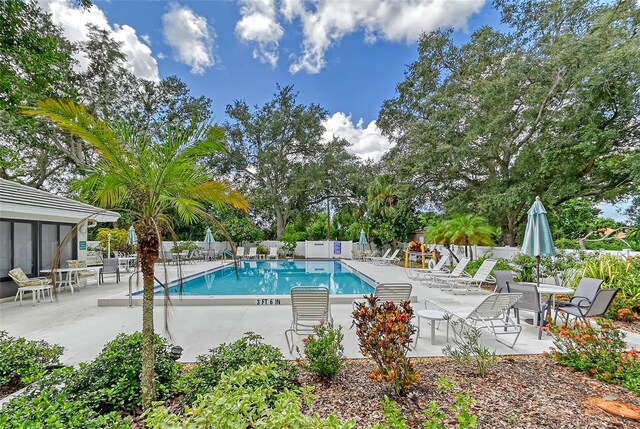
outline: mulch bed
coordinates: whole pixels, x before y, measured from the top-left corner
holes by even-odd
[[[635,320],[637,321],[629,321],[631,322],[623,321],[614,321],[614,324],[620,328],[629,332],[637,333],[640,334],[640,320]]]
[[[9,384],[4,386],[0,386],[0,399],[4,398],[21,389],[22,388],[15,384]]]
[[[412,428],[421,428],[424,417],[421,411],[427,408],[430,401],[435,400],[443,408],[449,408],[456,400],[452,393],[468,390],[477,402],[471,406],[471,412],[478,417],[478,427],[483,428],[640,428],[640,421],[624,419],[605,412],[587,402],[591,398],[615,399],[640,408],[640,398],[623,388],[603,383],[559,365],[547,358],[539,356],[503,356],[485,378],[478,377],[446,358],[428,358],[416,360],[416,368],[423,372],[421,380],[414,393],[405,398],[392,398],[397,402]],[[366,377],[374,367],[369,360],[351,360],[334,381],[326,382],[303,370],[299,376],[300,383],[315,386],[313,411],[324,417],[332,413],[344,419],[356,417],[358,428],[367,428],[382,421],[381,399],[389,392],[384,384],[371,381]],[[455,380],[455,388],[450,393],[440,394],[433,383],[443,375]],[[458,427],[455,419],[451,418],[445,424],[453,429]]]

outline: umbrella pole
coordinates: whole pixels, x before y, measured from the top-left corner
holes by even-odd
[[[537,257],[536,255],[537,265],[537,286],[539,289],[540,285],[540,269],[541,257],[539,254]]]

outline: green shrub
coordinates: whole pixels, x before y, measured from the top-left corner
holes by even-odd
[[[404,301],[397,305],[391,302],[378,303],[378,298],[372,295],[365,302],[359,303],[352,315],[353,321],[359,341],[360,352],[366,357],[370,357],[377,366],[369,376],[371,380],[379,382],[389,382],[394,393],[398,395],[405,395],[411,391],[420,378],[420,373],[414,369],[413,365],[407,356],[416,328],[410,323],[414,313],[409,301]]]
[[[217,385],[223,374],[253,364],[273,364],[276,368],[268,385],[279,391],[285,388],[294,388],[297,374],[295,366],[290,362],[286,361],[278,348],[262,343],[262,337],[252,332],[247,332],[241,339],[229,344],[223,344],[210,350],[208,354],[198,356],[196,366],[181,379],[181,389],[184,393],[186,401],[190,403],[194,401],[198,395],[208,393]]]
[[[120,334],[112,341],[106,344],[101,352],[94,360],[87,364],[81,364],[77,376],[67,389],[72,397],[82,400],[97,410],[130,410],[141,405],[141,384],[140,377],[142,366],[142,335],[139,331],[130,335]],[[170,353],[171,345],[163,338],[156,334],[154,346],[155,352],[155,379],[157,396],[160,400],[169,397],[174,391],[182,366],[173,360]]]
[[[29,341],[24,338],[17,338],[9,336],[6,331],[0,331],[0,386],[13,385],[19,388],[28,384],[43,376],[47,373],[48,367],[60,365],[59,357],[61,356],[64,350],[62,346],[49,344],[45,341]]]
[[[448,410],[451,415],[458,423],[458,429],[468,429],[476,427],[477,417],[470,413],[470,407],[475,401],[467,391],[463,393],[455,393],[456,401]],[[386,395],[382,403],[383,407],[383,416],[385,420],[384,424],[380,423],[373,426],[372,429],[409,429],[407,419],[403,416],[396,402],[391,400]],[[440,407],[436,401],[429,402],[429,408],[423,411],[425,415],[426,419],[423,423],[423,428],[428,429],[445,429],[453,426],[445,425],[445,422],[449,423],[451,419],[445,411]]]
[[[552,324],[545,328],[553,338],[554,347],[548,355],[562,364],[592,376],[597,379],[611,383],[621,385],[640,395],[640,356],[635,349],[626,350],[627,345],[624,340],[625,334],[610,321],[605,319],[597,319],[599,327],[594,326],[589,322],[578,322],[558,325]]]
[[[163,429],[169,427],[177,429],[197,429],[206,427],[227,428],[262,428],[269,429],[292,428],[327,429],[349,429],[355,426],[354,419],[344,422],[332,415],[324,419],[315,414],[310,416],[302,413],[303,404],[310,408],[313,398],[308,387],[300,390],[278,389],[269,381],[274,377],[278,377],[281,371],[274,362],[267,365],[248,365],[222,375],[218,383],[210,392],[199,396],[192,408],[187,408],[182,416],[173,414],[159,402],[155,403],[155,407],[145,412],[144,417],[145,423],[149,429]]]
[[[582,275],[588,277],[603,279],[603,288],[621,288],[617,296],[607,315],[608,317],[618,319],[620,310],[631,309],[636,306],[640,305],[640,259],[632,257],[626,259],[616,256],[605,254],[587,257],[582,264]],[[631,314],[626,311],[621,314]]]
[[[112,229],[108,228],[99,228],[97,233],[96,240],[100,242],[100,246],[105,253],[108,250],[110,242],[110,248],[112,253],[117,251],[120,252],[130,253],[135,251],[135,246],[129,245],[128,242],[128,229],[120,229],[116,228]],[[109,241],[109,234],[111,234],[111,238]],[[109,254],[107,257],[111,257]]]
[[[132,427],[130,421],[123,419],[115,412],[100,415],[81,400],[75,400],[69,397],[64,389],[65,385],[71,383],[79,373],[71,367],[67,367],[59,370],[55,370],[51,375],[29,387],[25,393],[14,398],[3,406],[2,413],[0,413],[0,427],[8,429],[64,428],[69,429],[124,429]]]
[[[484,377],[497,361],[496,353],[480,343],[481,329],[467,324],[463,321],[456,321],[451,323],[456,334],[453,340],[457,348],[453,348],[449,344],[443,349],[443,353],[451,358],[458,363],[468,367],[480,376]]]
[[[490,258],[489,256],[484,256],[473,260],[469,262],[464,270],[471,275],[475,275],[478,270],[484,261]],[[512,268],[508,260],[502,258],[498,258],[495,265],[493,270],[505,270],[510,271]]]
[[[342,343],[344,336],[342,332],[342,327],[334,328],[333,322],[330,322],[314,327],[314,333],[303,340],[304,344],[304,356],[307,361],[300,364],[305,368],[321,377],[332,378],[338,374],[344,363],[344,349]]]

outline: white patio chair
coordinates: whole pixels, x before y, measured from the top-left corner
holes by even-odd
[[[408,283],[381,283],[376,285],[374,294],[378,299],[380,304],[391,301],[398,305],[402,301],[408,301],[411,299],[412,285]],[[353,301],[353,308],[355,309],[359,303],[366,301],[366,298],[358,298]]]
[[[244,247],[241,246],[236,248],[236,257],[239,258],[239,259],[244,257]]]
[[[394,261],[398,260],[398,255],[400,251],[400,249],[396,249],[391,256],[387,257],[383,257],[380,259],[374,260],[374,265],[391,265]]]
[[[257,248],[255,247],[251,247],[250,246],[249,251],[247,255],[247,258],[251,259],[255,259],[257,256]]]
[[[495,279],[490,274],[497,262],[496,260],[486,259],[481,265],[473,277],[465,273],[458,277],[452,277],[444,279],[444,285],[440,288],[443,290],[447,290],[451,291],[455,294],[461,293],[464,294],[471,290],[480,291],[483,283],[495,283]]]
[[[478,306],[465,316],[461,317],[449,311],[453,318],[462,323],[452,323],[454,334],[461,339],[464,328],[469,328],[464,324],[487,330],[493,334],[497,341],[511,348],[515,346],[522,329],[511,317],[509,311],[520,298],[521,294],[503,293],[494,293],[486,297]],[[513,341],[509,342],[502,339],[509,336],[514,336]]]
[[[330,312],[329,291],[327,287],[313,286],[297,286],[291,288],[290,297],[291,295],[292,320],[290,328],[285,331],[285,336],[290,353],[293,353],[294,341],[293,335],[308,335],[313,333],[314,327],[327,322],[331,317]]]
[[[374,262],[388,258],[389,254],[391,253],[391,249],[389,247],[382,256],[370,256],[366,257],[366,260],[369,262]],[[362,255],[365,253],[363,252],[360,254]]]
[[[435,286],[439,282],[444,282],[448,278],[458,278],[463,274],[464,270],[470,261],[468,258],[462,258],[450,273],[445,271],[439,272],[434,271],[432,272],[425,272],[420,280],[422,284],[425,284],[431,286]]]
[[[431,268],[423,269],[409,269],[410,273],[407,275],[411,278],[415,280],[419,280],[423,279],[426,274],[435,273],[449,273],[449,270],[444,266],[449,258],[448,254],[441,257],[437,264]],[[430,262],[434,261],[430,258]]]
[[[276,247],[270,247],[270,249],[268,257],[270,259],[277,259],[278,257],[278,248]]]

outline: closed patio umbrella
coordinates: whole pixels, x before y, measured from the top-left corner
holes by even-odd
[[[211,244],[215,242],[212,232],[210,228],[207,228],[204,240],[205,243],[208,244],[208,250],[207,257],[209,257],[210,252],[211,248]]]
[[[521,253],[537,258],[537,284],[540,285],[540,261],[542,256],[554,256],[556,253],[547,217],[547,213],[538,196],[528,212],[528,218],[522,246]]]
[[[130,245],[137,245],[138,239],[137,240],[137,235],[135,229],[133,225],[131,225],[129,229],[128,234],[127,244]]]
[[[368,244],[364,230],[361,230],[358,243],[362,246],[363,257],[364,259],[364,247]]]

